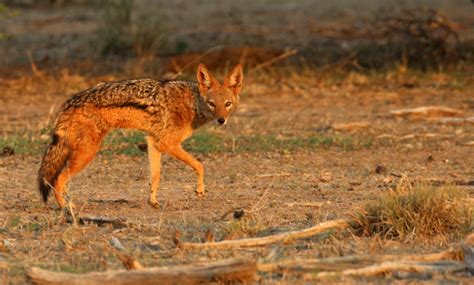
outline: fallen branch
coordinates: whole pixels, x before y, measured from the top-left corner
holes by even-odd
[[[350,227],[350,220],[344,219],[338,219],[340,220],[335,220],[324,222],[310,228],[298,231],[293,231],[269,236],[258,238],[251,238],[235,240],[228,240],[217,242],[198,243],[175,241],[175,244],[181,248],[185,249],[208,248],[223,248],[246,247],[258,246],[270,244],[278,242],[288,242],[292,240],[310,237],[332,229],[342,229]]]
[[[126,227],[127,225],[126,219],[122,218],[105,217],[101,216],[82,216],[78,217],[79,224],[93,223],[98,225],[101,226],[105,224],[110,224],[115,228],[119,228]]]
[[[430,263],[426,264],[407,261],[391,261],[356,269],[348,269],[341,272],[320,272],[314,276],[316,279],[327,278],[333,278],[339,276],[350,276],[371,277],[375,276],[386,275],[390,273],[401,272],[424,273],[429,273],[444,272],[449,273],[463,271],[466,269],[466,265],[456,262]]]
[[[73,206],[70,202],[69,207],[65,208],[65,217],[67,222],[75,225],[79,224],[83,225],[89,223],[93,223],[102,226],[106,224],[111,224],[115,228],[122,228],[127,226],[128,224],[125,218],[106,217],[102,216],[91,216],[87,215],[81,216],[77,216],[73,211]]]
[[[299,274],[308,272],[307,278],[314,279],[321,279],[338,277],[343,276],[358,276],[367,277],[391,274],[397,272],[426,273],[430,274],[437,273],[449,273],[469,270],[474,272],[474,234],[471,234],[455,247],[438,253],[434,253],[417,255],[381,255],[377,256],[363,255],[357,255],[319,259],[304,259],[286,260],[275,263],[261,264],[257,265],[258,271],[263,272],[273,272],[277,271],[294,272]],[[377,263],[368,266],[367,263]],[[318,271],[318,274],[308,273]]]
[[[395,116],[399,116],[406,117],[410,116],[419,117],[450,117],[463,116],[464,112],[460,110],[442,106],[425,106],[421,107],[415,108],[396,110],[389,112]]]
[[[355,265],[358,267],[364,266],[364,263],[371,262],[407,261],[428,262],[435,262],[443,260],[461,261],[463,259],[461,249],[458,245],[458,247],[437,253],[417,255],[354,255],[339,257],[316,259],[292,259],[281,261],[276,263],[260,264],[257,265],[259,271],[265,272],[276,271],[312,271],[324,269],[333,266],[337,268],[343,265],[347,268],[348,264]]]
[[[191,265],[157,268],[146,268],[138,270],[118,270],[102,272],[95,272],[84,274],[75,274],[49,271],[34,267],[28,271],[28,275],[34,284],[43,284],[47,285],[51,284],[96,285],[120,284],[124,285],[129,284],[197,284],[215,282],[219,283],[232,282],[252,282],[256,274],[256,264],[253,260],[243,259],[229,259],[226,260],[211,262],[204,265]]]

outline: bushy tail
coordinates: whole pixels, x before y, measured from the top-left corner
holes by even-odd
[[[49,146],[43,158],[38,174],[38,178],[39,190],[44,202],[46,202],[49,196],[53,186],[54,186],[59,175],[64,167],[65,167],[69,157],[70,149],[67,144],[66,140],[64,138],[60,138],[57,134],[53,134],[53,142]]]

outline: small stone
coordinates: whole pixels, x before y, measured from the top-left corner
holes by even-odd
[[[9,146],[5,146],[0,154],[0,156],[9,156],[14,155],[14,150],[13,148]]]
[[[6,247],[13,247],[12,243],[9,241],[5,239],[3,241],[3,245]]]
[[[243,209],[239,209],[234,211],[234,215],[233,215],[235,219],[239,219],[244,215],[244,211]]]
[[[385,166],[381,165],[377,165],[375,169],[375,173],[379,174],[383,174],[387,172],[388,169]]]
[[[51,136],[47,134],[44,134],[40,136],[40,139],[44,141],[48,141],[49,140]]]
[[[109,240],[110,245],[111,245],[115,248],[119,250],[125,250],[124,246],[122,244],[119,239],[113,236],[112,237],[110,241]]]
[[[332,173],[329,171],[322,171],[319,176],[319,180],[322,182],[330,182],[332,179]]]
[[[137,146],[140,151],[145,152],[147,151],[147,144],[142,142],[143,143],[138,143]]]

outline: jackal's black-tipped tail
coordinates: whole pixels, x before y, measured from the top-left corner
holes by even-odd
[[[44,202],[47,202],[49,195],[55,184],[58,177],[62,170],[65,166],[68,160],[69,156],[70,150],[64,138],[60,138],[57,134],[53,134],[53,141],[49,146],[43,158],[38,174],[38,180],[39,190]]]

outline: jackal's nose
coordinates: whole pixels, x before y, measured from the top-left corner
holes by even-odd
[[[221,118],[223,117],[219,118],[217,119],[219,120],[217,120],[219,124],[223,125],[223,123],[224,125],[226,121],[225,118]]]

